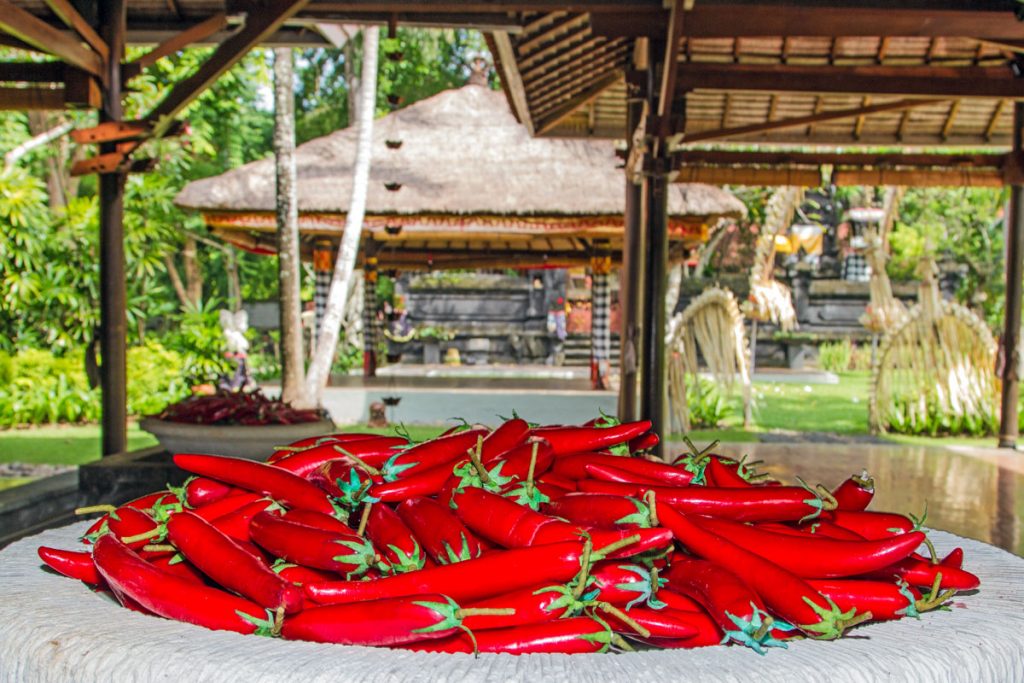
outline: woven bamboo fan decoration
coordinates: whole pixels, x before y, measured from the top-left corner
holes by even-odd
[[[668,356],[669,395],[674,428],[690,431],[690,419],[687,398],[687,375],[692,376],[699,396],[700,390],[698,356],[702,356],[716,383],[727,393],[731,392],[738,377],[743,395],[745,416],[749,413],[751,386],[749,370],[749,353],[742,315],[734,295],[728,290],[717,286],[707,288],[680,313],[672,317],[666,336],[666,344]]]
[[[929,256],[922,263],[919,302],[911,308],[904,319],[884,335],[872,370],[869,412],[872,429],[877,432],[892,430],[913,433],[937,433],[975,431],[995,425],[998,415],[998,387],[994,371],[997,346],[985,322],[966,307],[942,300],[939,291],[935,261]]]
[[[759,321],[770,321],[784,331],[790,331],[797,326],[796,316],[789,288],[774,279],[775,236],[787,229],[792,222],[795,211],[803,197],[804,188],[795,186],[785,186],[777,189],[768,201],[764,223],[756,248],[755,259],[750,278],[750,293],[747,301],[743,303],[742,310],[747,317]]]

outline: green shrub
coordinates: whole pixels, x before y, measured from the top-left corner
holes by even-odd
[[[0,362],[0,367],[10,364],[11,380],[0,386],[0,427],[54,423],[76,423],[97,421],[100,416],[100,391],[89,387],[84,368],[84,353],[80,350],[59,357],[42,350],[24,350]],[[127,360],[128,385],[127,389],[128,413],[134,415],[144,415],[159,411],[165,404],[178,400],[189,392],[183,373],[183,361],[180,355],[153,342],[145,345],[128,349]]]
[[[819,363],[822,369],[828,372],[843,372],[849,370],[854,353],[854,346],[848,338],[841,341],[824,343],[819,346]]]
[[[696,383],[690,382],[687,387],[687,400],[691,429],[714,429],[731,414],[731,405],[721,394],[716,384],[708,379],[698,378],[699,390]]]
[[[910,401],[897,399],[893,401],[887,414],[887,430],[896,433],[927,436],[989,436],[997,433],[999,428],[998,419],[994,410],[984,415],[955,415],[940,411],[936,400],[932,397],[926,397],[925,413],[911,412]],[[913,399],[916,405],[917,399]]]
[[[173,331],[166,335],[162,340],[168,349],[179,354],[183,360],[184,366],[183,374],[190,384],[215,383],[220,376],[232,372],[233,366],[224,357],[225,341],[219,320],[220,302],[210,298],[200,306],[189,306],[176,322]]]

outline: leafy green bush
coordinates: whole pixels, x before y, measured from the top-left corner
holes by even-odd
[[[54,423],[76,423],[97,421],[100,416],[100,390],[89,387],[84,368],[84,353],[80,350],[59,357],[42,350],[24,350],[13,356],[0,355],[0,373],[10,373],[11,379],[0,386],[0,427]],[[139,415],[157,412],[167,404],[188,394],[188,385],[183,375],[183,362],[180,355],[152,342],[145,345],[129,348],[127,356],[128,390],[128,410],[130,414]]]
[[[954,415],[940,411],[937,402],[931,397],[926,397],[926,409],[924,415],[911,412],[910,402],[906,400],[895,400],[889,408],[886,427],[890,432],[914,435],[939,436],[988,436],[997,433],[999,428],[998,418],[994,410],[984,415]]]
[[[163,342],[167,348],[179,354],[184,362],[183,374],[190,384],[213,383],[222,375],[232,371],[233,367],[224,356],[225,342],[219,320],[219,310],[222,304],[215,299],[211,298],[199,306],[188,306],[178,319],[172,331],[164,337]]]
[[[730,414],[732,410],[730,403],[721,395],[716,384],[708,379],[699,378],[699,391],[696,383],[690,383],[687,387],[687,400],[691,429],[709,429],[718,427]]]
[[[821,344],[818,349],[819,353],[819,363],[822,369],[828,372],[843,372],[850,369],[851,363],[854,353],[854,347],[849,339],[845,339],[841,341],[825,343]]]

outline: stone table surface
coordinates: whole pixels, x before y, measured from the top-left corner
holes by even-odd
[[[456,681],[630,681],[798,682],[915,681],[1024,681],[1024,560],[994,547],[938,531],[931,535],[941,553],[961,544],[966,552],[965,567],[981,576],[982,590],[955,597],[950,612],[932,612],[915,619],[865,625],[838,642],[793,641],[787,650],[775,650],[762,657],[745,648],[725,647],[599,655],[480,655],[445,655],[285,641],[213,631],[128,611],[76,582],[42,569],[35,550],[40,544],[72,549],[88,523],[79,523],[17,542],[0,552],[0,580],[4,593],[0,608],[0,680],[21,682],[228,681]]]

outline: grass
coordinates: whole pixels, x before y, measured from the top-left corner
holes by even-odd
[[[99,425],[50,425],[28,429],[0,430],[0,462],[15,462],[76,465],[100,459],[101,442]],[[156,441],[152,436],[140,430],[133,422],[129,426],[128,435],[129,449],[133,450],[155,445]]]

